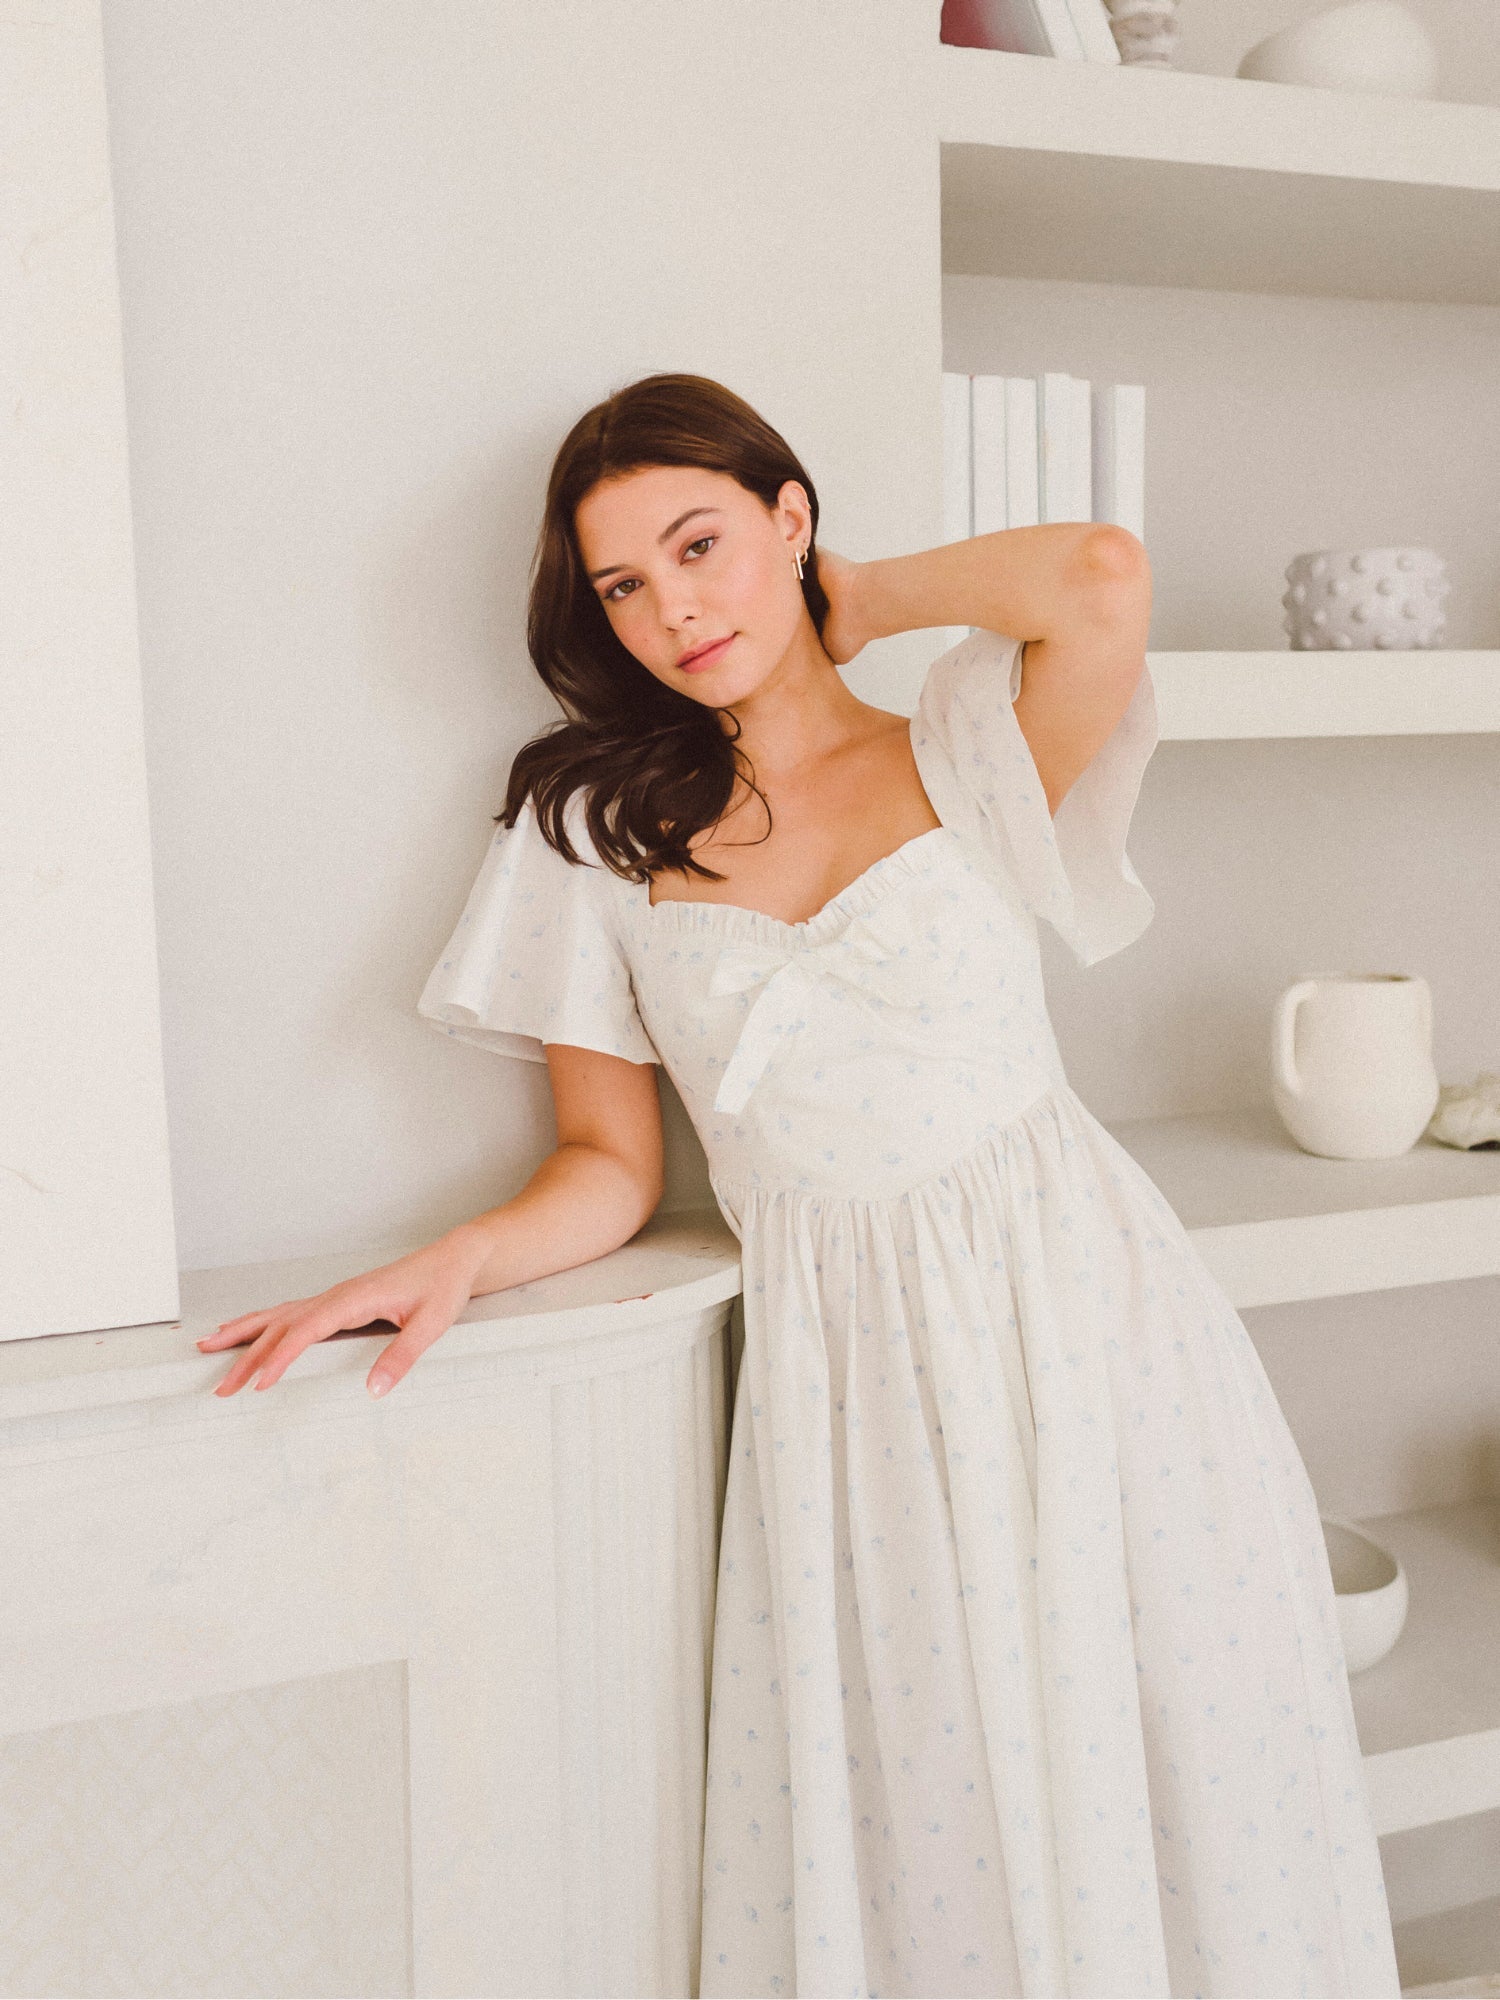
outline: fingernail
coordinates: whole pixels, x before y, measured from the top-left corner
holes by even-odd
[[[368,1382],[369,1393],[375,1398],[384,1395],[392,1385],[389,1377],[382,1375],[373,1375]]]

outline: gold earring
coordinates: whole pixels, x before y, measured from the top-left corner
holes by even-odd
[[[805,551],[799,550],[794,552],[792,559],[800,582],[803,578],[804,573]]]

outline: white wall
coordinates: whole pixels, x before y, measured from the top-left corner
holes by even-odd
[[[514,750],[557,712],[523,650],[525,584],[546,472],[562,433],[587,405],[642,372],[682,368],[717,376],[760,408],[803,456],[824,503],[823,540],[857,559],[899,552],[938,540],[940,326],[936,151],[908,79],[937,30],[938,0],[706,7],[693,0],[318,0],[117,0],[106,9],[108,87],[121,277],[174,1189],[184,1268],[412,1243],[514,1193],[555,1140],[546,1070],[436,1037],[413,1007],[483,854]],[[857,693],[892,707],[941,636],[902,635],[849,669]],[[666,1080],[672,1206],[711,1200],[696,1138]]]

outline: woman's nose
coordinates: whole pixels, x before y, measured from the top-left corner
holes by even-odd
[[[677,591],[661,599],[661,616],[664,624],[675,633],[679,634],[702,625],[701,608],[694,594],[684,591]]]

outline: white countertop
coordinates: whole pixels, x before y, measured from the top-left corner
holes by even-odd
[[[409,1244],[363,1253],[184,1271],[179,1282],[183,1316],[175,1321],[0,1342],[0,1421],[86,1407],[213,1391],[239,1348],[202,1353],[195,1341],[225,1320],[286,1300],[310,1296],[420,1246]],[[657,1213],[627,1244],[588,1263],[472,1299],[441,1340],[444,1357],[569,1346],[677,1320],[736,1296],[740,1289],[739,1243],[718,1209]],[[369,1329],[339,1333],[307,1350],[293,1364],[299,1378],[368,1370],[376,1353],[399,1329],[382,1319]]]

